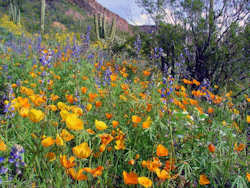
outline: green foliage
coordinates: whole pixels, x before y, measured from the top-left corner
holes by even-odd
[[[236,1],[192,0],[183,0],[179,1],[175,0],[170,1],[166,0],[159,4],[157,0],[140,0],[139,3],[149,14],[156,15],[164,15],[166,19],[162,19],[161,25],[155,22],[157,26],[157,34],[153,34],[152,37],[156,37],[160,47],[164,49],[164,54],[160,63],[165,64],[172,69],[172,75],[175,75],[175,63],[184,61],[185,66],[183,67],[190,74],[185,76],[190,76],[200,81],[209,80],[212,85],[224,85],[238,87],[237,84],[245,86],[240,88],[245,91],[248,74],[246,68],[249,61],[249,54],[246,49],[249,49],[249,37],[247,37],[248,24],[246,20],[248,13],[247,3],[244,0]],[[165,10],[164,14],[156,10],[157,5],[161,9]],[[170,15],[167,10],[172,10]],[[156,43],[154,47],[159,46]],[[231,13],[236,11],[236,14]],[[169,22],[173,25],[168,24]]]

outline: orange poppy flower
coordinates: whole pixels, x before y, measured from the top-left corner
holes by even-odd
[[[214,111],[214,109],[210,107],[208,109],[208,114],[212,114]]]
[[[110,113],[105,113],[105,115],[107,119],[111,119],[112,118],[112,114]]]
[[[135,158],[136,160],[140,158],[140,155],[138,154],[136,154]]]
[[[75,166],[77,164],[74,162],[75,158],[76,157],[71,156],[68,160],[66,156],[67,155],[60,155],[60,162],[63,167],[67,169],[67,168],[71,168]]]
[[[138,179],[138,183],[144,187],[147,188],[152,186],[152,182],[149,178],[145,177],[139,177]]]
[[[116,140],[116,142],[115,149],[118,150],[124,150],[125,148],[125,143],[123,139],[118,139],[120,140]]]
[[[117,77],[117,75],[116,74],[112,74],[111,73],[110,78],[112,82],[116,81]]]
[[[166,156],[168,156],[168,149],[166,148],[161,144],[160,143],[157,147],[157,151],[156,152],[157,156],[161,157]]]
[[[202,174],[201,176],[200,174],[199,184],[201,185],[205,185],[210,184],[210,182],[207,177],[206,175]]]
[[[171,177],[169,173],[170,172],[168,172],[165,170],[160,170],[158,167],[155,171],[157,175],[158,178],[162,180],[170,179]]]
[[[164,169],[168,171],[175,169],[174,160],[168,160],[165,162],[165,166]]]
[[[149,128],[152,122],[151,117],[149,116],[146,121],[143,122],[142,126],[144,129]]]
[[[213,144],[209,144],[208,147],[209,151],[212,153],[214,153],[216,148],[215,147]]]
[[[97,108],[101,107],[102,103],[101,101],[96,101],[95,104],[96,108]]]
[[[116,85],[118,84],[116,84],[112,82],[111,81],[111,86],[114,87],[118,86]]]
[[[247,115],[246,120],[247,123],[250,124],[250,115]]]
[[[87,90],[87,88],[86,87],[82,87],[81,90],[82,94],[86,94]]]
[[[134,115],[132,117],[132,122],[135,123],[140,123],[141,121],[141,117]]]
[[[93,177],[101,176],[102,174],[103,169],[104,171],[104,167],[102,166],[98,166],[98,167],[94,169],[88,168],[83,168],[84,171],[88,173],[91,173]]]
[[[115,138],[109,134],[102,134],[100,135],[99,136],[100,140],[101,138],[101,143],[105,145],[107,145]]]
[[[74,100],[74,99],[73,95],[66,95],[66,97],[67,101],[71,104],[73,104]]]
[[[129,85],[124,83],[122,85],[121,83],[121,87],[124,91],[125,90],[129,89]]]
[[[239,144],[239,147],[237,143],[235,143],[234,148],[234,150],[239,152],[243,150],[244,150],[245,146],[245,144],[241,144],[243,143]]]
[[[116,128],[119,124],[119,122],[114,120],[112,122],[113,128]]]
[[[121,75],[125,78],[129,77],[128,76],[128,73],[124,73]]]
[[[105,151],[107,145],[114,139],[113,136],[112,136],[109,134],[103,134],[99,135],[99,136],[101,140],[101,144],[102,143],[99,148],[100,153],[101,152]]]
[[[96,132],[91,129],[88,129],[86,130],[90,135],[94,135],[95,133]]]
[[[0,151],[6,151],[7,147],[5,143],[3,142],[5,141],[0,140]]]
[[[146,78],[146,76],[150,76],[151,72],[146,70],[144,72],[143,70],[143,74]]]
[[[89,79],[88,78],[87,76],[82,76],[82,80],[84,81]]]
[[[43,139],[41,143],[43,146],[44,147],[48,147],[52,146],[55,142],[55,141],[52,137],[48,137],[44,139]]]
[[[148,170],[152,172],[155,172],[157,168],[161,167],[162,164],[161,163],[159,159],[160,158],[155,157],[154,156],[153,161],[148,161],[150,160],[146,161],[143,161],[142,164],[143,167],[147,167]]]
[[[196,85],[197,86],[201,85],[200,84],[200,82],[194,79],[193,79],[192,83]]]
[[[80,170],[76,172],[74,168],[70,168],[68,171],[69,175],[75,180],[79,180],[77,181],[82,180],[87,180],[87,176],[83,174],[83,171],[85,170],[81,169]]]
[[[134,165],[135,164],[135,160],[133,159],[131,160],[129,160],[128,163],[130,165]]]
[[[138,184],[138,177],[136,173],[132,172],[128,173],[125,171],[123,171],[123,179],[125,184],[128,185],[133,185]]]
[[[186,79],[181,80],[186,84],[190,85],[194,83],[193,82]]]
[[[89,102],[93,102],[98,95],[95,93],[89,93]]]
[[[250,173],[247,172],[246,175],[246,179],[247,177],[248,182],[250,182]]]
[[[45,156],[49,161],[50,162],[54,161],[56,158],[56,156],[54,152],[50,152],[45,155]]]
[[[152,110],[152,104],[147,104],[147,106],[146,111],[149,112]]]

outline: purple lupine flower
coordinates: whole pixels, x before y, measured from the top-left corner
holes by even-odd
[[[5,168],[3,165],[0,169],[0,174],[6,174],[8,172],[8,168]]]
[[[113,74],[112,73],[108,68],[105,72],[104,81],[105,79],[104,83],[106,86],[106,82],[109,86],[110,84],[111,78],[109,77]]]
[[[139,55],[142,45],[141,38],[140,40],[140,35],[137,35],[136,41],[134,43],[134,47],[136,50],[136,55]]]
[[[5,158],[4,157],[0,157],[0,163],[4,162]]]

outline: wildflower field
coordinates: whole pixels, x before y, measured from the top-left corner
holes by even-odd
[[[1,40],[0,67],[1,106],[0,125],[0,168],[1,186],[30,187],[206,187],[248,187],[250,179],[249,161],[247,157],[247,127],[250,120],[244,107],[236,105],[231,97],[232,92],[223,90],[215,95],[214,91],[220,86],[201,83],[194,79],[180,79],[165,75],[155,69],[142,59],[111,55],[94,45],[89,45],[88,32],[83,38],[64,41],[52,45],[40,36],[23,37],[10,41]],[[249,105],[250,98],[245,94],[241,99],[245,105]]]

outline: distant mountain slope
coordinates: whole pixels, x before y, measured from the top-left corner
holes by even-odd
[[[101,14],[106,16],[108,23],[111,23],[113,18],[117,18],[117,27],[119,31],[126,32],[131,32],[130,26],[126,20],[122,18],[118,15],[112,12],[94,0],[46,0],[46,18],[45,20],[46,24],[45,28],[47,32],[53,30],[58,30],[80,32],[86,30],[88,25],[94,26],[94,22],[93,17],[94,14]],[[21,11],[21,21],[28,31],[33,32],[38,32],[40,28],[40,0],[23,0],[23,3]],[[6,1],[0,1],[0,13],[8,14],[8,5]]]
[[[127,32],[131,31],[130,30],[129,25],[127,21],[111,11],[100,4],[95,0],[67,0],[72,3],[73,3],[81,8],[86,11],[89,15],[100,14],[105,15],[110,24],[113,18],[116,18],[117,22],[117,26],[119,30]]]

